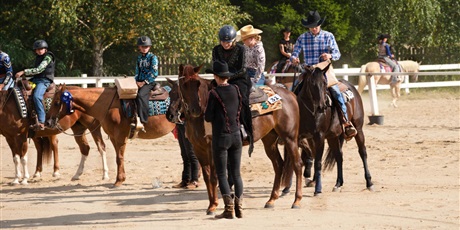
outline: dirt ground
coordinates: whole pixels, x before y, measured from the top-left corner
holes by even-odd
[[[52,164],[46,165],[41,179],[31,179],[29,185],[9,185],[15,175],[11,153],[4,138],[0,137],[1,153],[1,196],[0,213],[2,229],[226,229],[452,229],[460,229],[459,207],[460,99],[460,92],[450,93],[413,93],[402,97],[397,108],[390,107],[389,91],[378,92],[380,111],[384,118],[384,125],[364,125],[371,174],[375,189],[374,193],[366,190],[362,164],[354,141],[346,143],[344,149],[344,187],[340,193],[332,192],[336,174],[335,170],[323,172],[323,192],[321,196],[313,196],[313,188],[303,187],[303,197],[300,209],[290,209],[294,198],[293,193],[279,199],[273,209],[264,209],[264,204],[268,200],[273,181],[273,171],[270,161],[265,155],[261,142],[256,143],[255,152],[251,158],[243,154],[242,172],[244,184],[244,219],[218,220],[204,214],[208,204],[206,191],[203,184],[195,190],[173,189],[172,185],[179,182],[182,166],[178,143],[171,134],[155,140],[133,140],[128,144],[125,162],[127,180],[121,188],[113,189],[116,165],[113,147],[107,138],[110,181],[103,181],[101,161],[93,140],[89,137],[92,149],[83,175],[79,181],[70,181],[80,161],[79,149],[71,136],[59,134],[60,146],[61,177],[57,178],[52,177]],[[29,149],[29,170],[32,175],[35,170],[35,149],[32,142]],[[364,93],[363,98],[367,116],[370,112],[368,95]],[[153,190],[152,183],[156,177],[162,182],[162,187]],[[223,210],[223,203],[220,198],[218,213]],[[247,152],[247,146],[242,151]]]

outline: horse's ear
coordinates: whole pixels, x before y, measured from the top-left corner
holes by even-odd
[[[184,66],[185,65],[181,64],[179,66],[179,76],[181,76],[183,72],[184,68]]]
[[[201,69],[204,65],[204,64],[203,62],[200,66],[194,67],[194,71],[195,73],[199,73]]]
[[[174,83],[176,82],[172,80],[168,77],[166,77],[166,79],[168,82],[169,83],[172,85],[176,84]]]

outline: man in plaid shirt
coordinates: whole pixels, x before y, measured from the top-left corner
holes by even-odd
[[[311,66],[330,59],[334,61],[338,60],[341,55],[337,44],[334,35],[327,31],[321,30],[321,24],[324,22],[325,18],[321,18],[317,11],[310,11],[307,19],[302,19],[302,25],[310,30],[300,35],[296,42],[291,58],[292,63],[297,64],[300,62],[298,57],[301,51],[303,51],[305,64]],[[337,102],[339,103],[342,110],[345,122],[345,134],[347,138],[351,138],[357,134],[356,130],[348,119],[346,106],[342,95],[337,85],[337,84],[330,87],[331,94],[335,97]]]

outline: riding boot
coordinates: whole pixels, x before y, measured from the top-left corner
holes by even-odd
[[[229,219],[233,219],[234,217],[234,201],[231,195],[223,195],[224,205],[225,203],[224,211],[222,214],[214,216],[216,217],[214,218],[220,219],[224,218]]]
[[[345,136],[347,140],[349,140],[355,136],[356,136],[357,132],[357,131],[353,125],[350,121],[346,121],[344,124],[345,132]]]
[[[236,195],[234,200],[235,206],[235,216],[238,218],[242,218],[243,216],[242,210],[243,211],[242,205],[243,203],[243,199],[242,194],[239,199]]]

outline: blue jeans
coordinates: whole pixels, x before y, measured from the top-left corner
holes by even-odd
[[[43,97],[47,89],[51,83],[51,81],[47,78],[41,77],[43,78],[33,78],[30,80],[36,84],[36,86],[33,93],[33,99],[35,106],[36,111],[38,118],[39,123],[44,123],[45,121],[45,110],[43,102]]]
[[[256,69],[248,68],[247,69],[247,73],[249,76],[252,82],[253,86],[256,85],[264,85],[265,83],[265,77],[263,73],[262,72],[261,77],[256,83],[255,81],[255,77]]]
[[[344,115],[345,118],[348,122],[347,109],[347,108],[344,101],[343,95],[341,93],[339,88],[337,84],[330,87],[330,91],[332,95],[339,103]]]
[[[9,88],[13,88],[14,82],[13,78],[12,76],[8,82],[4,82],[4,81],[6,77],[2,77],[4,78],[0,78],[0,83],[1,81],[4,85],[3,89],[0,90],[8,90]]]

